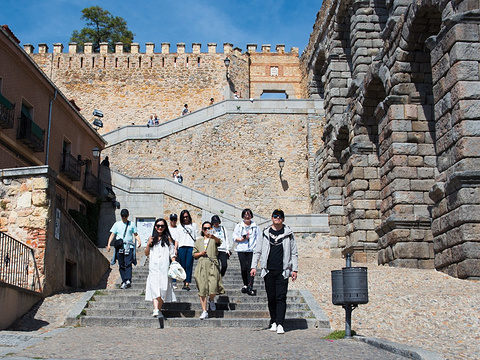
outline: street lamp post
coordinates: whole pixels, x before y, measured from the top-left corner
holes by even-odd
[[[280,166],[280,170],[279,175],[281,179],[282,177],[282,171],[285,164],[285,161],[282,157],[278,160],[279,168]]]
[[[231,61],[227,56],[224,60],[224,62],[226,69],[226,77],[228,80],[229,76],[228,69]]]

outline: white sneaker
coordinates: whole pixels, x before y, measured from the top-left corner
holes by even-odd
[[[127,280],[125,284],[126,284],[126,288],[130,288],[131,286],[131,281],[129,280]]]
[[[284,334],[285,332],[282,325],[278,324],[280,325],[278,325],[276,330],[277,334]]]
[[[126,283],[123,283],[123,281],[120,287],[120,289],[125,289],[126,287]]]
[[[269,329],[269,330],[273,332],[273,331],[277,331],[277,327],[276,323],[272,323]]]
[[[215,300],[211,300],[210,302],[209,300],[209,306],[211,311],[216,311],[216,307]]]
[[[203,311],[199,318],[200,318],[200,320],[208,319],[208,313],[207,311]]]
[[[158,309],[154,309],[152,315],[154,317],[158,317],[159,315],[159,310]]]
[[[172,287],[173,289],[177,289],[177,287],[176,283],[172,283]]]

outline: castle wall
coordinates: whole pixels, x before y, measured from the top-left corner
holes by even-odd
[[[25,49],[39,66],[62,90],[68,97],[74,99],[86,118],[93,120],[92,109],[100,109],[106,115],[102,119],[104,126],[99,132],[104,133],[125,125],[138,124],[145,124],[151,115],[157,115],[160,122],[179,117],[186,102],[191,112],[209,105],[211,97],[216,102],[232,98],[235,90],[243,98],[259,98],[263,91],[284,92],[292,99],[301,97],[299,60],[297,48],[293,48],[286,54],[284,45],[277,45],[274,53],[264,46],[261,53],[257,53],[250,43],[249,52],[243,53],[228,42],[223,45],[223,53],[217,52],[217,44],[208,43],[208,52],[201,52],[201,44],[192,43],[192,52],[186,52],[185,43],[177,43],[176,52],[171,52],[169,43],[162,43],[161,51],[155,52],[155,43],[146,43],[146,53],[139,53],[139,44],[132,44],[129,53],[124,52],[123,44],[117,43],[115,53],[108,53],[107,44],[101,44],[99,53],[92,52],[92,45],[87,43],[81,53],[75,43],[70,43],[68,53],[63,52],[63,44],[54,44],[52,54],[46,44],[39,44],[38,53],[34,53],[34,47],[29,44],[24,45]],[[278,68],[278,75],[271,76],[270,71],[272,67]],[[228,72],[224,61],[227,57],[230,61]]]
[[[179,169],[184,179],[184,184],[240,207],[249,207],[256,213],[269,217],[273,209],[280,207],[288,214],[307,214],[311,212],[308,166],[309,155],[307,147],[309,136],[320,137],[317,133],[308,134],[309,117],[305,114],[244,114],[227,114],[201,124],[170,135],[159,140],[130,140],[106,149],[103,155],[108,155],[113,169],[127,175],[137,177],[162,177],[171,178],[173,170]],[[278,161],[282,156],[286,162],[280,179]]]
[[[246,56],[237,51],[233,52],[230,44],[225,44],[224,53],[216,53],[216,46],[209,46],[210,53],[185,53],[185,47],[177,45],[177,53],[170,53],[169,47],[163,44],[161,53],[154,53],[154,44],[147,45],[147,53],[130,52],[124,54],[123,47],[117,48],[117,53],[109,53],[101,49],[100,53],[93,53],[86,48],[83,53],[78,53],[75,43],[70,45],[69,53],[62,53],[63,46],[56,45],[53,53],[48,53],[48,47],[42,44],[38,53],[32,53],[31,47],[28,51],[40,67],[69,98],[73,98],[86,118],[93,120],[92,113],[94,109],[101,109],[104,115],[102,119],[104,127],[98,131],[103,133],[125,125],[136,124],[146,124],[150,116],[156,114],[161,122],[180,116],[184,104],[188,103],[190,111],[208,106],[211,97],[218,101],[233,97],[233,90],[248,94],[248,62]],[[224,59],[228,56],[231,61],[229,68],[229,77],[227,80]],[[200,51],[197,45],[194,49]]]

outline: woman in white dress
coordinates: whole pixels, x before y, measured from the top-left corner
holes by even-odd
[[[164,302],[172,302],[177,300],[173,291],[172,282],[168,276],[168,272],[170,261],[175,261],[175,246],[169,231],[167,223],[164,219],[156,219],[152,235],[148,240],[144,255],[149,256],[149,273],[146,284],[145,301],[153,301],[154,310],[152,316],[157,317],[162,316],[160,311]]]

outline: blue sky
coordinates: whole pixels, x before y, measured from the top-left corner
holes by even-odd
[[[176,44],[180,42],[186,43],[186,51],[191,53],[191,44],[196,41],[202,44],[202,52],[207,52],[207,43],[212,42],[217,43],[217,51],[223,51],[223,42],[229,42],[245,51],[247,43],[256,43],[260,52],[262,44],[272,44],[272,52],[277,44],[285,44],[287,52],[292,47],[298,47],[300,54],[307,44],[317,13],[320,9],[322,2],[313,0],[240,0],[236,1],[202,0],[128,0],[99,0],[94,2],[78,0],[1,0],[0,25],[7,24],[23,44],[29,43],[35,46],[37,52],[39,43],[47,43],[51,53],[54,43],[63,43],[66,49],[73,30],[83,28],[85,24],[80,18],[82,8],[98,5],[114,15],[122,17],[127,21],[128,27],[135,35],[134,41],[140,43],[140,51],[145,52],[145,42],[155,42],[155,52],[160,52],[161,42],[171,42],[171,51],[175,51]]]

